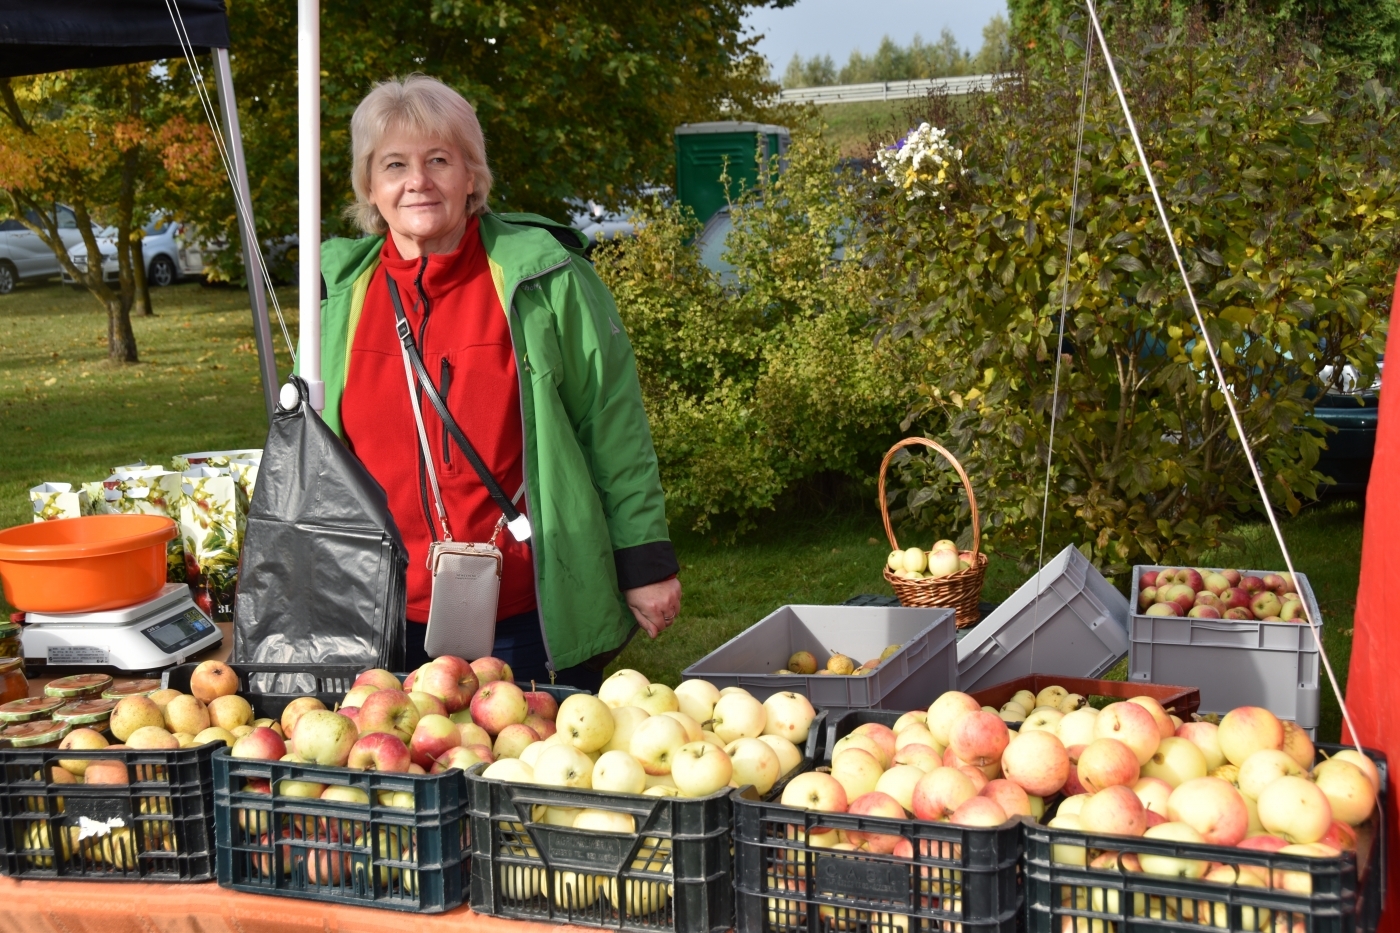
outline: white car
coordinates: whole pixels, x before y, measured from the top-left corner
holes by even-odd
[[[202,274],[204,267],[201,245],[192,238],[186,239],[186,232],[193,233],[186,225],[158,215],[143,229],[142,252],[146,264],[148,285],[161,287],[173,284],[184,278]],[[105,282],[118,281],[119,270],[112,230],[108,227],[96,241],[103,256],[103,273]],[[69,256],[75,267],[85,272],[87,266],[87,247],[81,242],[69,249]],[[77,284],[64,270],[62,277],[65,284]]]
[[[58,259],[48,245],[20,221],[14,218],[0,221],[0,295],[7,294],[22,280],[50,278],[61,273]],[[65,247],[70,249],[81,242],[81,235],[74,212],[67,206],[59,205],[56,210],[58,233]],[[31,222],[38,223],[38,217],[30,215]]]

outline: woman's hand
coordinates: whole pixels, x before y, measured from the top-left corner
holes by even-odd
[[[680,611],[681,587],[679,580],[674,578],[624,591],[627,604],[641,626],[653,640],[666,628],[670,626]]]

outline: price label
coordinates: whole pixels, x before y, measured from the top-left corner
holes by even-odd
[[[109,650],[104,648],[81,646],[49,646],[47,650],[47,663],[54,665],[109,665],[110,657]]]

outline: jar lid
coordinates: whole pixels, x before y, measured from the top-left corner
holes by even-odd
[[[4,657],[0,659],[0,674],[10,673],[21,665],[24,660],[22,657]]]
[[[54,720],[69,723],[75,726],[85,726],[97,723],[105,723],[110,717],[113,709],[119,700],[106,698],[90,699],[67,703],[53,713]]]
[[[61,698],[39,697],[31,697],[13,701],[0,705],[0,723],[19,723],[41,718],[47,718],[56,710],[63,706],[64,702]]]
[[[106,699],[120,699],[130,696],[147,696],[161,689],[161,680],[148,678],[146,679],[123,680],[114,682],[110,687],[103,691],[102,697]]]
[[[0,619],[0,638],[6,638],[16,636],[20,631],[20,626],[10,621],[6,620]]]
[[[12,748],[29,748],[59,743],[67,735],[71,728],[68,723],[45,720],[38,720],[29,722],[13,724],[0,731],[0,739],[7,741]]]
[[[110,675],[100,674],[80,674],[61,678],[50,682],[44,687],[45,696],[67,698],[96,697],[112,685],[113,679]]]

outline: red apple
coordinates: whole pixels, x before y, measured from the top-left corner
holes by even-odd
[[[1256,618],[1262,620],[1271,617],[1278,616],[1282,609],[1282,602],[1274,592],[1266,591],[1255,595],[1251,602],[1250,608]]]
[[[493,657],[486,657],[471,661],[471,667],[481,685],[500,681],[513,682],[514,676],[510,666],[503,661]]]
[[[1032,816],[1029,796],[1023,788],[1008,779],[999,779],[989,782],[979,791],[979,795],[994,800],[1008,816],[1020,815]]]
[[[1287,841],[1277,836],[1266,834],[1258,834],[1246,838],[1237,844],[1237,848],[1253,850],[1271,853],[1276,852],[1288,845]]]
[[[457,659],[445,657],[434,660],[419,670],[414,683],[414,690],[439,698],[446,707],[448,713],[456,712],[467,707],[478,688],[477,677],[469,667],[464,670]]]
[[[1159,589],[1163,587],[1177,582],[1176,577],[1177,572],[1175,568],[1165,568],[1157,572],[1156,583]]]
[[[905,817],[904,808],[891,795],[878,791],[873,791],[864,794],[851,801],[847,812],[857,815],[901,819]],[[849,841],[858,846],[863,846],[870,851],[879,854],[889,854],[893,852],[901,837],[897,834],[885,834],[848,830],[846,834]]]
[[[1002,756],[1001,765],[1005,777],[1022,788],[1027,794],[1044,797],[1056,793],[1064,787],[1069,774],[1069,755],[1060,739],[1053,733],[1038,730],[1020,733],[1006,748]]]
[[[867,723],[858,726],[853,730],[853,734],[865,735],[873,740],[885,753],[886,760],[892,760],[896,752],[896,735],[890,727],[877,723]]]
[[[400,690],[379,690],[365,698],[356,720],[361,735],[376,733],[388,733],[394,735],[403,743],[407,743],[411,738],[420,718],[419,710],[408,694]]]
[[[1168,816],[1170,820],[1185,823],[1198,832],[1207,843],[1218,845],[1236,845],[1246,837],[1249,821],[1248,810],[1243,798],[1233,785],[1221,779],[1207,776],[1188,780],[1174,789],[1168,800]]]
[[[1158,571],[1145,571],[1140,575],[1139,582],[1140,588],[1153,587],[1157,586]]]
[[[473,720],[493,736],[498,735],[507,725],[523,723],[528,715],[528,705],[523,691],[512,682],[504,680],[488,681],[472,698],[470,707]]]
[[[557,729],[555,720],[531,712],[526,718],[523,724],[529,727],[538,735],[541,740],[547,739],[556,733]]]
[[[1224,618],[1233,620],[1242,621],[1254,620],[1253,614],[1248,608],[1240,607],[1235,607],[1225,610]]]
[[[1148,586],[1139,590],[1139,608],[1144,611],[1156,602],[1156,595],[1158,591],[1156,587]]]
[[[1067,748],[1066,752],[1069,764],[1069,769],[1062,792],[1067,797],[1089,793],[1088,789],[1084,787],[1078,776],[1078,762],[1083,752],[1087,746],[1083,744],[1077,744]]]
[[[1135,753],[1125,743],[1113,738],[1098,738],[1083,750],[1078,760],[1077,773],[1079,783],[1088,793],[1094,793],[1111,786],[1125,785],[1132,786],[1140,777],[1140,764]],[[1156,731],[1153,723],[1154,736]]]
[[[403,741],[395,735],[387,732],[374,732],[360,737],[352,747],[346,766],[354,770],[407,773],[412,762],[410,751]]]
[[[1224,576],[1231,587],[1238,587],[1242,576],[1238,570],[1230,569],[1226,569],[1219,572]]]
[[[520,723],[512,723],[503,728],[497,736],[492,748],[492,752],[496,759],[509,758],[519,758],[521,753],[530,745],[540,741],[540,737],[532,728]]]
[[[1261,577],[1253,575],[1241,576],[1238,586],[1252,595],[1265,590],[1264,580]]]
[[[408,694],[418,709],[421,717],[432,714],[448,717],[450,714],[442,700],[435,696],[421,691],[415,690]]]
[[[1000,805],[990,798],[978,796],[966,800],[948,816],[948,822],[960,825],[986,827],[998,826],[1007,821],[1008,817]]]
[[[1006,723],[997,715],[980,709],[960,717],[953,725],[949,735],[949,747],[959,759],[979,768],[998,761],[1010,742],[1010,735]]]
[[[1198,592],[1204,589],[1204,582],[1200,572],[1192,568],[1185,568],[1177,572],[1176,577],[1179,584],[1189,586],[1193,592]]]
[[[1252,600],[1252,595],[1241,587],[1230,587],[1223,592],[1220,597],[1226,609],[1235,608],[1248,608]]]
[[[977,793],[972,781],[960,771],[953,768],[941,767],[926,774],[916,785],[913,796],[914,812],[917,818],[930,821],[937,820],[956,809]]]
[[[942,764],[941,756],[932,748],[923,744],[914,743],[903,746],[896,751],[892,762],[897,765],[911,765],[927,773]]]
[[[1223,574],[1212,572],[1208,572],[1203,575],[1203,584],[1205,589],[1213,594],[1218,596],[1233,585],[1228,580]]]
[[[240,737],[234,744],[229,753],[231,757],[272,761],[277,761],[287,754],[286,746],[281,736],[268,727],[255,727],[251,732]],[[86,781],[92,783],[90,775]],[[88,769],[90,774],[92,765]]]
[[[379,690],[387,689],[394,690],[402,689],[402,685],[396,676],[387,670],[379,669],[371,669],[360,673],[352,684],[352,688],[367,684],[373,686]]]
[[[1276,593],[1280,593],[1285,582],[1283,577],[1276,573],[1268,573],[1262,578],[1262,582],[1265,589]]]
[[[465,771],[474,765],[481,762],[492,763],[494,759],[489,750],[482,746],[463,747],[458,746],[449,749],[431,765],[430,773],[439,774],[455,768]]]
[[[1208,606],[1218,609],[1223,609],[1218,595],[1208,590],[1197,592],[1194,602],[1194,606]]]
[[[1207,605],[1198,605],[1191,608],[1187,613],[1188,617],[1204,619],[1219,619],[1223,617],[1219,609],[1213,606]]]
[[[557,720],[558,704],[552,695],[543,691],[525,691],[524,695],[529,713],[551,721]]]
[[[1103,708],[1095,720],[1095,737],[1116,739],[1130,748],[1136,755],[1139,765],[1145,764],[1155,753],[1162,737],[1157,723],[1151,712],[1139,704],[1128,702],[1115,702]]]
[[[1116,785],[1104,789],[1092,795],[1083,805],[1079,814],[1080,821],[1087,832],[1120,835],[1141,836],[1147,828],[1147,815],[1140,799],[1131,787]]]
[[[421,767],[428,768],[438,759],[451,748],[459,747],[461,740],[457,725],[442,715],[430,714],[420,718],[409,743],[412,761]]]

